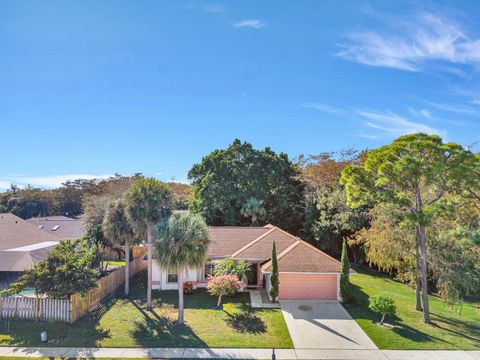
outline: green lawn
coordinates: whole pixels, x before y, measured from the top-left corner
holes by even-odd
[[[450,306],[437,297],[430,295],[430,308],[433,325],[427,325],[422,322],[422,313],[415,310],[415,292],[407,286],[371,270],[360,269],[358,274],[352,274],[350,278],[354,288],[355,304],[345,306],[347,310],[380,349],[453,349],[476,350],[480,349],[480,302],[470,302],[456,308]],[[375,324],[379,320],[379,316],[368,309],[368,297],[381,293],[386,293],[394,298],[397,306],[397,315],[386,319],[386,321],[395,326],[392,328],[382,327]]]
[[[130,299],[112,299],[102,304],[95,312],[72,325],[56,323],[40,323],[21,321],[0,323],[0,346],[42,346],[39,333],[43,330],[48,331],[49,341],[47,346],[78,347],[188,347],[287,348],[294,347],[280,309],[251,309],[249,305],[249,294],[241,294],[234,298],[226,298],[223,311],[213,310],[216,299],[207,294],[205,290],[196,290],[194,294],[185,296],[185,326],[175,325],[177,310],[177,291],[154,291],[153,295],[156,305],[154,312],[146,312],[145,307],[145,274],[143,273],[133,279]]]

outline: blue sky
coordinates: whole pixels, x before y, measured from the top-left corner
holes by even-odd
[[[12,183],[52,187],[69,178],[102,176],[139,172],[165,180],[174,178],[183,182],[190,167],[213,149],[226,147],[236,137],[260,147],[269,146],[292,157],[351,147],[360,149],[378,147],[405,133],[420,131],[439,134],[448,140],[470,145],[480,140],[480,3],[476,1],[435,2],[355,1],[107,1],[0,1],[0,189]]]

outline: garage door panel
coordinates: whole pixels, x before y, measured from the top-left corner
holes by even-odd
[[[288,299],[308,299],[331,300],[335,300],[337,297],[337,278],[336,274],[293,274],[279,273],[279,280],[280,284],[279,289],[279,299],[287,300]]]

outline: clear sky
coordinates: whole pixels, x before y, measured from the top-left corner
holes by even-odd
[[[373,148],[389,142],[399,135],[417,131],[439,134],[448,140],[468,145],[480,140],[480,1],[399,2],[391,1],[169,1],[86,1],[13,1],[0,0],[0,189],[12,183],[52,186],[68,178],[140,172],[166,180],[174,178],[183,182],[190,167],[213,149],[226,147],[235,138],[248,141],[260,148],[267,146],[287,153],[292,157],[347,148]]]

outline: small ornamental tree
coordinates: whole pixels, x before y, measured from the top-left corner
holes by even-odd
[[[67,299],[75,293],[85,294],[90,290],[98,286],[96,282],[100,276],[99,270],[96,267],[96,246],[90,247],[86,241],[80,240],[67,240],[60,243],[48,253],[47,257],[39,262],[34,266],[26,270],[20,278],[18,282],[11,285],[10,292],[17,293],[21,292],[24,288],[33,287],[37,296],[46,295],[54,299]]]
[[[381,321],[380,319],[380,324],[383,324],[385,318],[387,314],[395,314],[396,310],[395,300],[389,296],[385,295],[375,295],[370,300],[369,308],[373,311],[381,314],[382,316]]]
[[[277,259],[275,241],[273,241],[272,248],[271,264],[270,289],[270,295],[273,301],[276,302],[279,294],[279,282],[278,263]]]
[[[352,299],[351,287],[349,279],[350,267],[350,263],[349,261],[346,240],[344,239],[342,248],[341,259],[341,263],[340,286],[340,290],[343,301],[347,303],[351,301]]]
[[[222,299],[223,296],[230,295],[234,295],[238,291],[241,286],[241,282],[236,275],[221,275],[219,276],[209,276],[207,284],[207,289],[210,294],[218,297],[217,304],[217,308],[220,308]]]

